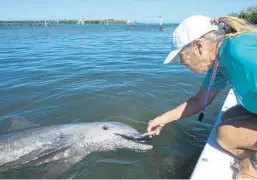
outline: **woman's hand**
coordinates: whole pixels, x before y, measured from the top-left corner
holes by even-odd
[[[158,116],[160,117],[156,117],[155,119],[149,121],[148,128],[147,127],[148,135],[156,136],[154,135],[159,135],[161,131],[165,124],[165,121],[163,117],[162,116]]]

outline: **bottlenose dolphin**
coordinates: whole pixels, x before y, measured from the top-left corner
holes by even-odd
[[[47,163],[62,160],[62,162],[69,164],[69,166],[85,158],[89,154],[93,152],[109,151],[119,149],[127,149],[135,151],[146,151],[152,149],[152,145],[148,144],[144,141],[137,141],[123,137],[123,135],[132,137],[141,135],[137,130],[127,125],[117,122],[94,122],[92,123],[78,123],[40,127],[36,126],[5,133],[6,134],[0,134],[0,170],[4,170],[28,163],[34,162],[37,164]]]

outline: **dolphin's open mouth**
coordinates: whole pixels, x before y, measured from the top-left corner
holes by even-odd
[[[139,134],[131,134],[127,135],[115,133],[115,134],[120,136],[125,139],[139,143],[145,144],[149,143],[152,139],[152,137],[147,135],[146,136],[142,136]]]

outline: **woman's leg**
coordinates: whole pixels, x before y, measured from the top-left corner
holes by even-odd
[[[217,140],[218,142],[223,148],[241,159],[246,157],[250,155],[254,152],[256,151],[257,153],[257,115],[250,114],[248,115],[240,116],[231,118],[224,121],[221,124],[217,129]]]
[[[222,118],[222,123],[217,129],[217,140],[220,145],[226,150],[236,156],[241,160],[240,163],[235,165],[238,170],[237,178],[249,178],[253,177],[253,178],[257,177],[257,166],[252,164],[251,157],[256,156],[257,154],[257,115],[251,113],[247,111],[241,106],[235,106],[227,111]]]

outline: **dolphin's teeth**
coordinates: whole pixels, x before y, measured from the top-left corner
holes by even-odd
[[[116,134],[124,138],[125,139],[134,141],[143,143],[148,142],[152,140],[152,137],[148,135],[144,136],[142,136],[139,134],[126,134],[128,135],[120,134]]]

